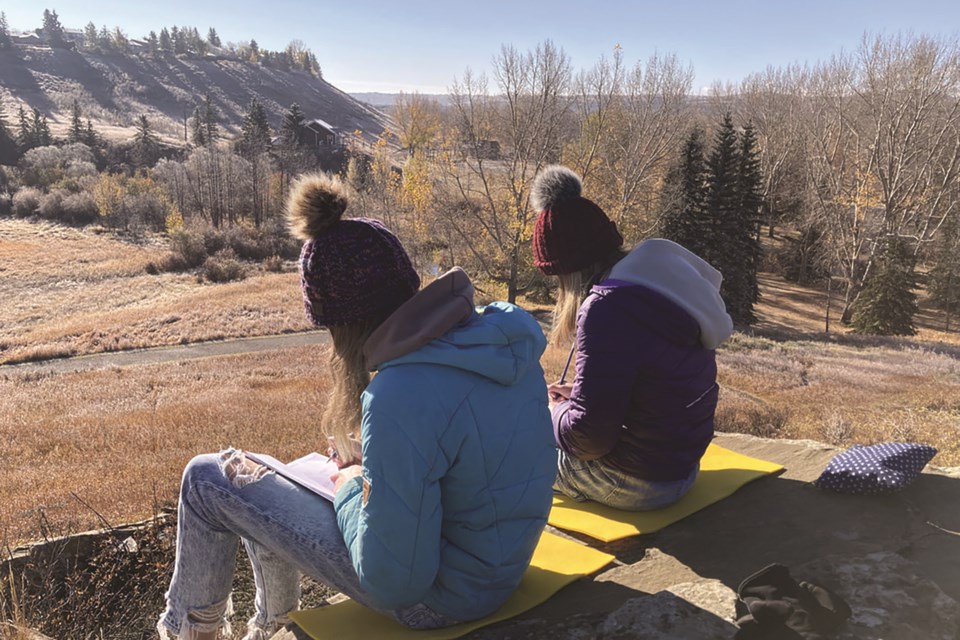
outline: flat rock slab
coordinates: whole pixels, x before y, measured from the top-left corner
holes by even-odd
[[[616,556],[617,561],[596,575],[575,582],[538,607],[518,617],[479,630],[465,637],[474,640],[557,640],[641,638],[699,640],[730,638],[736,630],[735,589],[744,578],[774,561],[786,565],[797,580],[807,580],[829,588],[849,602],[855,614],[836,637],[847,640],[960,640],[960,469],[929,470],[903,492],[885,496],[852,496],[825,492],[810,485],[839,449],[811,441],[769,440],[734,434],[719,434],[715,442],[726,448],[785,465],[785,473],[753,482],[730,497],[656,533],[605,544],[580,535],[569,536]],[[307,636],[295,628],[274,636],[280,640],[304,640]]]

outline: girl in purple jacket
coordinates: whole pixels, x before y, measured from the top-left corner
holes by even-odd
[[[530,200],[539,212],[533,239],[535,265],[545,274],[558,276],[560,286],[550,341],[557,346],[573,344],[576,354],[572,384],[562,379],[548,388],[560,470],[554,489],[576,500],[592,500],[624,510],[650,510],[676,502],[691,488],[699,470],[699,461],[712,438],[718,394],[715,348],[731,335],[732,321],[719,294],[721,274],[699,257],[675,243],[662,239],[647,239],[628,252],[622,248],[623,240],[615,225],[597,204],[583,197],[580,177],[563,166],[550,166],[537,175]]]

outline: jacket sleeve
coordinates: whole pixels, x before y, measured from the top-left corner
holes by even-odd
[[[433,446],[425,449],[423,443],[410,440],[403,426],[410,416],[403,411],[377,411],[375,402],[371,408],[365,403],[362,429],[363,437],[363,478],[354,478],[340,489],[334,503],[339,525],[361,585],[379,607],[390,610],[412,605],[422,601],[435,579],[439,567],[441,519],[439,478],[443,473],[436,473],[435,461],[442,458],[435,438],[423,439],[433,441]]]
[[[590,460],[604,456],[614,448],[621,436],[634,385],[638,375],[640,354],[635,339],[630,339],[638,328],[613,304],[605,304],[602,296],[592,292],[580,309],[577,324],[577,351],[574,382],[570,398],[555,405],[552,414],[555,438],[559,447],[574,458]]]

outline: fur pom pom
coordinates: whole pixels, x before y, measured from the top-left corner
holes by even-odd
[[[533,207],[538,212],[550,208],[556,203],[560,201],[581,196],[582,186],[580,177],[570,169],[561,165],[552,165],[543,169],[536,177],[532,186],[530,199]]]
[[[297,179],[291,187],[287,203],[287,216],[291,229],[295,236],[303,240],[315,239],[327,232],[339,222],[349,203],[347,189],[338,177],[328,174],[316,173],[303,176]]]

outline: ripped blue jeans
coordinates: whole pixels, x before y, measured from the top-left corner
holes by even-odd
[[[603,463],[602,458],[588,461],[579,460],[558,449],[558,475],[553,489],[577,501],[591,500],[618,509],[630,511],[647,511],[665,507],[676,502],[686,494],[693,485],[699,472],[698,464],[689,476],[680,480],[662,481],[650,481],[634,477]]]
[[[173,576],[166,596],[168,604],[157,626],[161,639],[174,635],[183,640],[224,627],[229,635],[230,595],[239,543],[243,542],[252,566],[256,589],[255,614],[248,624],[247,640],[267,638],[289,621],[288,614],[299,607],[299,581],[302,572],[372,609],[376,608],[361,588],[339,528],[332,503],[261,467],[248,462],[240,451],[229,450],[219,454],[202,455],[191,460],[184,471],[178,510],[177,549]],[[420,604],[400,611],[378,611],[409,627],[433,628],[457,623]]]

